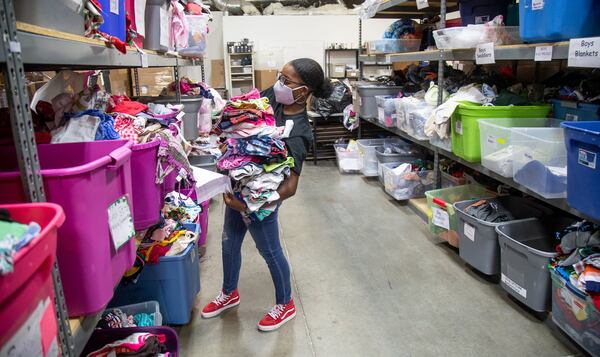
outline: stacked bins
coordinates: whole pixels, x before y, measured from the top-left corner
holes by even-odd
[[[50,202],[61,205],[66,215],[66,222],[59,230],[60,239],[58,242],[57,255],[69,316],[81,316],[101,311],[112,297],[114,288],[120,280],[124,272],[131,267],[135,260],[136,248],[134,239],[126,237],[122,240],[112,239],[109,223],[109,207],[125,196],[131,208],[131,143],[125,140],[77,143],[53,144],[38,145],[38,152],[46,198]],[[0,164],[0,190],[3,203],[26,201],[13,147],[1,147],[0,151],[5,159]]]
[[[503,288],[518,300],[533,310],[540,312],[548,311],[550,307],[551,295],[551,283],[548,266],[551,259],[557,255],[555,234],[573,223],[573,219],[562,217],[549,216],[538,219],[531,219],[520,221],[500,224],[496,228],[500,245],[501,255],[501,284]]]
[[[466,212],[466,208],[480,200],[470,200],[455,203],[454,206],[458,216],[458,224],[460,256],[463,260],[476,269],[481,272],[488,275],[495,275],[500,273],[500,247],[498,241],[498,236],[495,229],[499,225],[504,223],[497,223],[489,222],[472,216]],[[513,196],[504,196],[493,199],[514,216],[515,220],[519,220],[536,217],[541,217],[545,214],[552,213],[543,207],[528,200]]]

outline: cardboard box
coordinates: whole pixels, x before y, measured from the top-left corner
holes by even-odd
[[[225,88],[225,78],[224,59],[219,60],[211,60],[211,70],[210,85],[214,88]]]
[[[255,70],[255,84],[258,89],[262,91],[274,85],[275,81],[277,80],[278,70],[272,69],[267,70]]]

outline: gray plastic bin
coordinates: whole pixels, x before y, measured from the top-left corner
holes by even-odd
[[[188,158],[191,165],[199,168],[204,169],[211,171],[216,172],[216,165],[217,161],[215,157],[212,155],[190,155]]]
[[[185,114],[183,117],[183,135],[186,140],[193,141],[198,137],[198,119],[200,108],[204,98],[199,96],[181,96],[180,104],[183,104],[183,111]],[[143,96],[135,98],[138,102],[144,103],[178,104],[175,97],[154,97]]]
[[[551,299],[551,279],[547,268],[551,258],[557,255],[555,247],[558,242],[554,238],[555,233],[573,223],[574,219],[562,217],[550,216],[538,219],[536,218],[502,224],[496,226],[501,252],[501,286],[514,297],[533,310],[540,312],[549,311]]]
[[[395,86],[382,86],[369,84],[371,85],[358,85],[353,93],[353,103],[354,111],[359,114],[360,117],[378,119],[378,109],[375,96],[390,95],[396,96],[403,87]]]
[[[459,253],[461,258],[470,265],[482,273],[489,275],[496,275],[500,273],[500,247],[498,241],[498,236],[495,229],[498,225],[507,223],[508,222],[494,223],[485,221],[469,215],[464,210],[473,203],[480,200],[469,200],[455,203],[454,206],[458,219],[459,245]],[[553,212],[529,200],[513,196],[502,196],[495,198],[518,220],[544,216]]]

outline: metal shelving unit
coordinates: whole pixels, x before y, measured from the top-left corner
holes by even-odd
[[[123,54],[101,41],[17,22],[15,16],[12,0],[2,0],[0,11],[0,26],[3,34],[0,58],[6,83],[12,130],[21,176],[28,200],[32,202],[44,202],[45,197],[32,121],[29,109],[29,99],[26,89],[25,70],[98,69],[135,68],[148,67],[173,67],[176,82],[179,78],[178,66],[196,65],[198,61],[184,59],[175,54],[162,54],[152,51],[147,51],[143,54],[134,49],[128,48],[127,53]],[[55,295],[55,309],[57,314],[59,342],[62,356],[79,356],[92,333],[103,312],[75,319],[69,319],[59,274],[59,268],[56,263],[53,270],[53,276]]]

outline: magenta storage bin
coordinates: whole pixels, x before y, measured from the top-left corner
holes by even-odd
[[[132,198],[134,210],[134,225],[136,230],[141,230],[149,227],[155,224],[159,221],[161,208],[164,197],[161,197],[161,185],[156,183],[156,170],[158,162],[157,158],[160,141],[156,140],[147,143],[133,145],[131,158]]]
[[[126,40],[126,16],[125,0],[98,0],[102,8],[101,13],[104,20],[103,24],[99,28],[100,31],[116,37],[122,41]],[[113,3],[113,8],[111,8],[111,3]]]
[[[136,247],[133,239],[121,246],[119,250],[115,250],[108,225],[108,206],[121,197],[126,196],[131,204],[131,142],[124,140],[79,143],[49,144],[38,145],[38,153],[47,201],[61,205],[65,213],[66,221],[59,231],[57,255],[69,316],[78,316],[97,312],[103,309],[113,295],[113,291],[125,271],[131,267],[135,259]],[[8,146],[0,147],[0,154],[3,158],[0,162],[0,203],[10,203],[26,201],[20,177],[14,148]]]
[[[81,356],[86,356],[90,353],[100,349],[106,345],[115,341],[123,339],[134,333],[151,333],[157,335],[164,335],[166,339],[165,344],[170,357],[175,357],[179,356],[179,343],[178,336],[175,330],[169,327],[163,326],[158,327],[140,327],[128,328],[106,329],[99,329],[94,331],[83,351]]]

